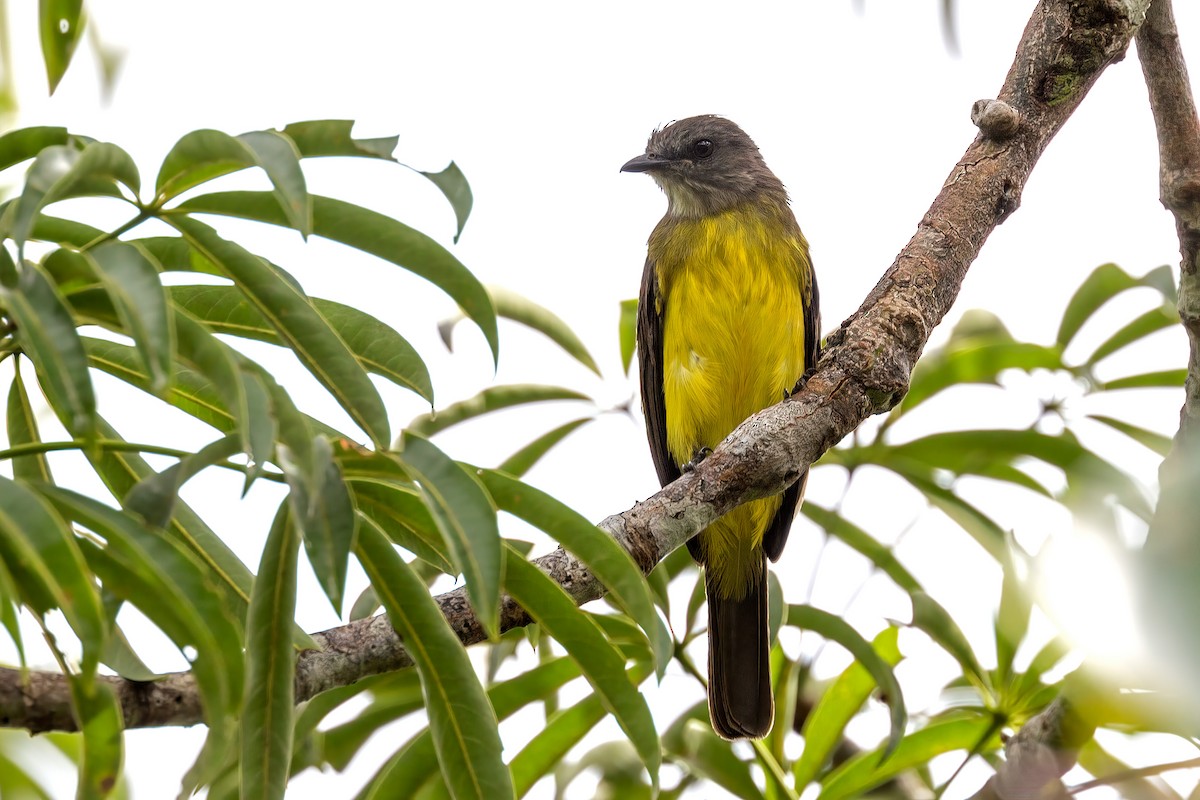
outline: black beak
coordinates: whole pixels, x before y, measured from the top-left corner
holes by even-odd
[[[662,168],[672,163],[670,159],[666,159],[651,153],[647,153],[635,157],[626,162],[620,169],[621,172],[647,172]]]

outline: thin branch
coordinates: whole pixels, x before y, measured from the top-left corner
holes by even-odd
[[[1200,758],[1193,759],[1126,770],[1072,786],[1066,790],[1069,795],[1073,795],[1096,788],[1113,785],[1132,780],[1159,775],[1165,772],[1193,768],[1200,768]]]
[[[936,326],[951,308],[967,270],[990,233],[1018,207],[1023,186],[1039,157],[1104,69],[1125,54],[1148,0],[1042,0],[1032,15],[998,99],[1017,113],[1017,128],[1003,136],[981,132],[955,166],[914,235],[861,306],[831,337],[817,370],[800,393],[744,422],[698,468],[632,508],[604,520],[599,526],[617,539],[645,572],[711,522],[739,504],[783,491],[811,464],[871,415],[888,411],[906,394],[912,369]],[[299,702],[327,689],[347,685],[368,676],[409,666],[412,662],[385,617],[375,617],[314,635],[322,650],[302,652],[297,658],[296,698]],[[189,676],[181,673],[161,683],[143,684],[113,679],[129,727],[202,722],[196,690]],[[18,672],[0,673],[0,724],[40,731],[73,727],[64,692],[50,698],[25,687]],[[579,604],[602,597],[606,590],[584,565],[560,549],[535,561]],[[466,645],[486,638],[468,605],[463,588],[437,597],[448,622]],[[528,624],[531,618],[507,597],[501,607],[501,630]],[[47,691],[54,679],[38,675],[39,691]]]

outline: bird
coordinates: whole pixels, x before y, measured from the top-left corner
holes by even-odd
[[[788,397],[814,368],[819,355],[819,297],[807,242],[791,209],[785,185],[771,172],[754,142],[736,123],[715,114],[684,118],[652,131],[644,153],[625,162],[620,171],[649,174],[667,196],[668,210],[650,234],[638,302],[636,336],[642,404],[652,458],[663,487],[694,467],[745,418]],[[770,681],[767,561],[780,558],[807,482],[807,470],[786,492],[739,506],[707,526],[686,544],[692,557],[703,566],[708,606],[708,700],[713,730],[725,739],[761,738],[770,731],[775,711]]]

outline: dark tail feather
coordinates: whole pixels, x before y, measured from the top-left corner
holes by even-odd
[[[709,708],[714,730],[725,739],[762,738],[770,731],[773,719],[773,698],[771,689],[769,665],[769,641],[766,565],[764,557],[754,586],[742,600],[723,599],[717,596],[711,583],[707,583],[709,616]]]

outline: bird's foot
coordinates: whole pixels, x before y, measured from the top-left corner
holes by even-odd
[[[711,448],[707,447],[700,447],[695,450],[691,460],[682,465],[681,470],[684,473],[692,472],[705,458],[713,452]]]
[[[808,381],[815,373],[815,367],[806,371],[798,380],[795,385],[790,391],[784,389],[784,400],[788,399],[798,393],[804,388]]]

